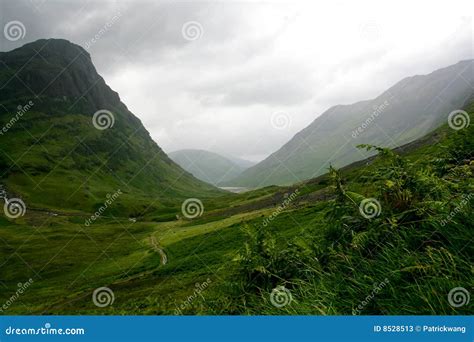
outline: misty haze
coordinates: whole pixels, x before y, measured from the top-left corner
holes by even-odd
[[[0,196],[4,210],[0,218],[0,314],[7,315],[471,315],[469,302],[472,286],[474,223],[473,201],[474,145],[473,132],[474,90],[473,20],[470,1],[393,3],[360,1],[298,2],[61,1],[0,1]]]

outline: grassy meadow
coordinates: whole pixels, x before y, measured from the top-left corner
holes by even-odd
[[[201,216],[189,220],[181,214],[181,199],[160,199],[161,205],[136,213],[122,208],[128,206],[149,208],[152,199],[127,192],[89,225],[84,225],[93,210],[106,200],[107,191],[96,191],[76,210],[61,210],[61,204],[37,194],[28,197],[34,204],[23,217],[16,219],[0,218],[0,303],[11,303],[0,314],[146,314],[321,314],[472,314],[472,304],[457,308],[449,304],[448,293],[454,287],[473,288],[473,225],[472,196],[474,172],[472,126],[459,131],[444,126],[419,141],[395,151],[365,146],[369,150],[375,150],[379,156],[337,170],[332,168],[323,176],[288,187],[269,187],[241,194],[219,193],[201,198],[204,210]],[[113,301],[101,308],[92,301],[94,290],[107,286],[113,293]],[[373,217],[361,216],[360,203],[366,198],[377,199],[380,206]],[[71,192],[67,183],[58,187],[53,173],[43,184],[66,194]],[[33,283],[17,298],[10,300],[18,288],[31,278]],[[9,178],[21,193],[21,180]],[[283,298],[284,303],[275,305],[275,295]]]

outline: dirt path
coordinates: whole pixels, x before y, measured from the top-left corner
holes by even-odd
[[[163,266],[164,265],[168,262],[167,256],[157,241],[154,235],[153,234],[150,238],[150,243],[154,251],[160,254],[161,258],[161,262]]]

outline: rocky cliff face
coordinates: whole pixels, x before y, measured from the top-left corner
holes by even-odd
[[[124,192],[140,197],[164,197],[168,198],[212,195],[218,193],[217,189],[195,178],[172,161],[152,139],[138,118],[134,116],[120,100],[119,95],[109,87],[97,72],[87,51],[65,40],[50,39],[36,41],[9,52],[0,53],[0,124],[8,129],[0,137],[0,164],[4,170],[0,176],[9,187],[33,198],[41,193],[49,204],[57,206],[89,208],[98,195],[121,188]],[[99,110],[108,114],[103,116],[105,127],[101,127],[95,115]],[[70,191],[69,195],[63,194],[63,190]]]
[[[92,111],[109,106],[117,106],[120,102],[119,96],[107,86],[104,80],[97,72],[91,60],[89,53],[81,47],[64,40],[49,39],[51,40],[39,40],[9,52],[0,53],[2,79],[13,77],[2,89],[0,100],[3,101],[24,96],[38,96],[61,100],[78,101],[84,110]]]

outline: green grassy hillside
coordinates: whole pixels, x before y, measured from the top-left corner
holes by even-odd
[[[30,277],[33,281],[26,291],[8,307],[7,314],[360,314],[472,314],[472,304],[457,307],[450,305],[448,298],[450,290],[457,287],[472,289],[473,223],[472,199],[474,163],[473,126],[456,131],[445,125],[422,139],[397,151],[379,149],[376,157],[289,187],[270,187],[238,195],[228,195],[203,200],[205,211],[201,217],[157,223],[151,221],[152,215],[134,223],[127,220],[102,218],[85,230],[81,216],[63,213],[52,217],[43,212],[30,212],[16,220],[0,219],[1,277],[4,288],[0,293],[0,302],[5,302],[16,292],[19,283],[25,283]],[[92,300],[95,289],[106,286],[113,291],[114,302],[104,307],[97,307]],[[371,210],[360,212],[360,202],[373,197],[380,205],[373,218]],[[472,117],[474,109],[472,105],[467,109]]]
[[[312,178],[325,173],[329,163],[337,167],[342,167],[355,161],[364,159],[372,154],[356,149],[357,144],[373,144],[392,148],[420,138],[445,122],[449,113],[462,107],[472,92],[470,84],[474,84],[474,60],[469,60],[432,72],[431,74],[409,77],[399,82],[374,99],[347,105],[340,105],[330,108],[305,128],[299,132],[286,144],[263,161],[245,171],[235,179],[228,182],[228,186],[239,186],[252,188],[273,185],[286,185]]]
[[[78,46],[63,40],[38,40],[10,52],[0,53],[0,82],[3,86],[0,95],[0,124],[3,128],[0,138],[0,183],[6,187],[10,197],[21,197],[29,208],[67,209],[89,213],[95,210],[112,194],[120,189],[122,193],[111,206],[109,213],[120,216],[141,216],[151,212],[160,212],[173,218],[183,199],[197,196],[204,197],[215,196],[222,193],[217,189],[195,178],[172,161],[152,139],[140,121],[126,107],[120,100],[118,94],[111,90],[97,73],[87,52]],[[94,119],[94,114],[102,109],[107,111],[102,117],[106,126],[100,126],[100,119]]]

